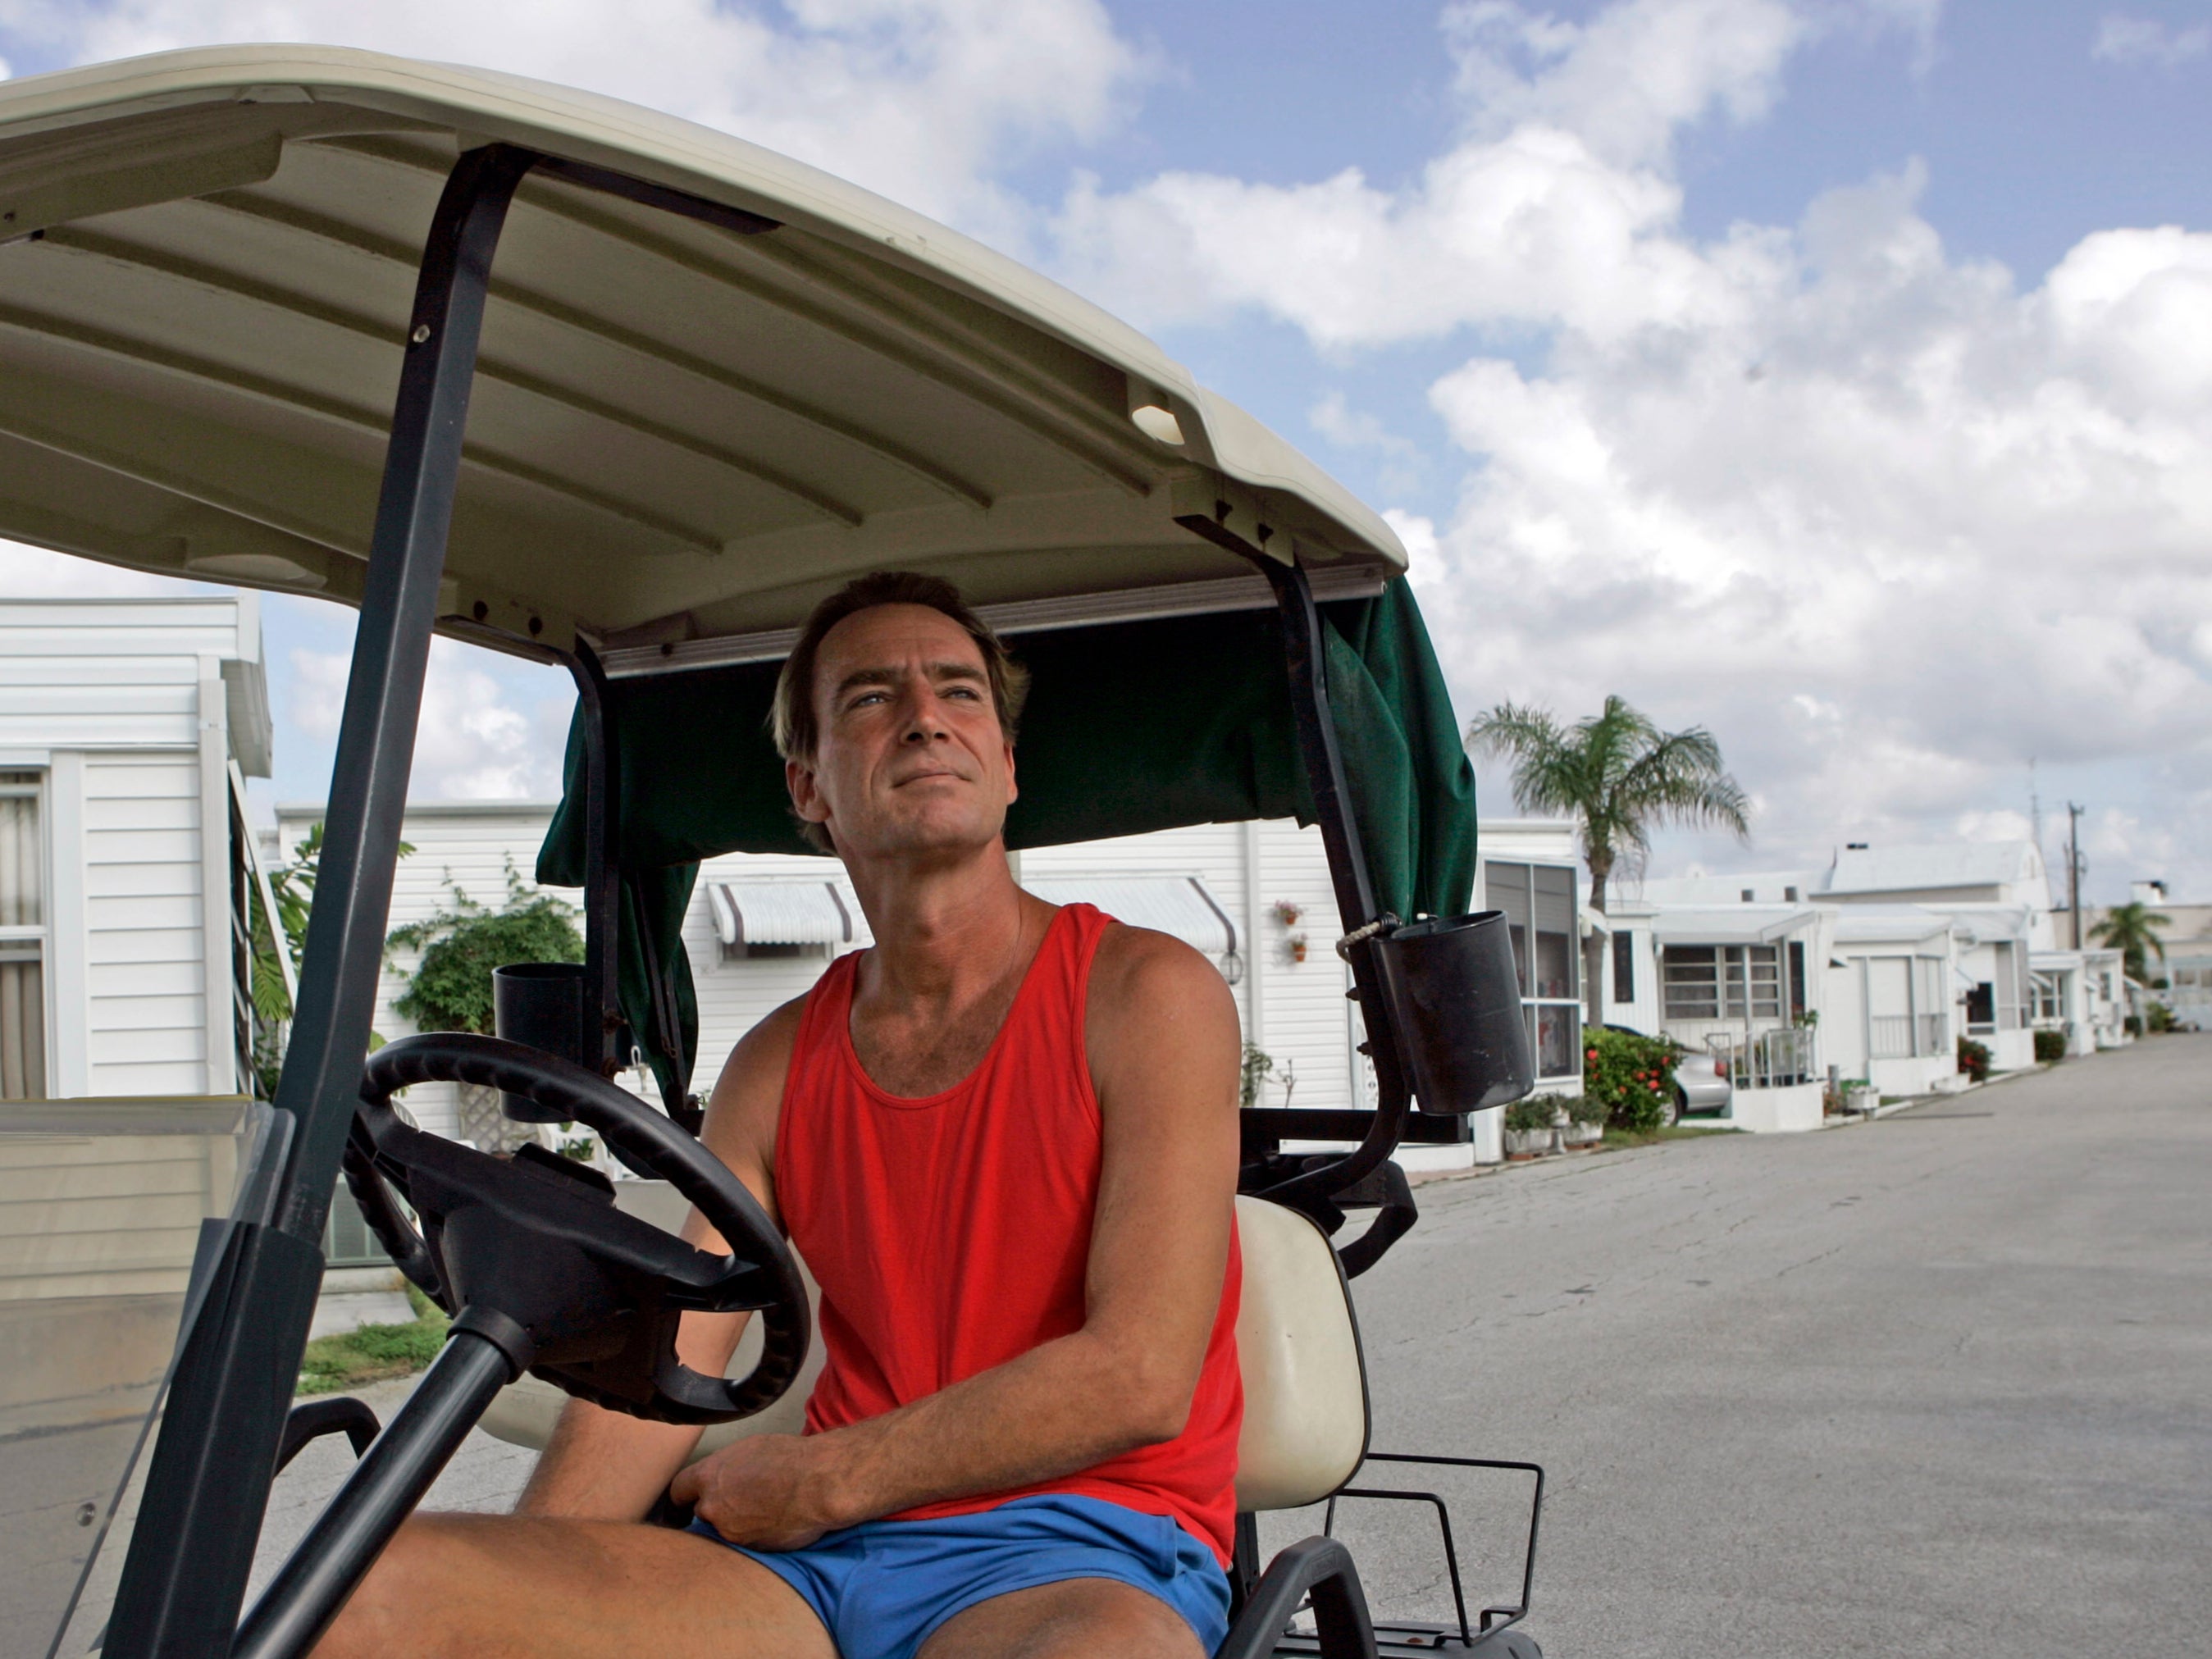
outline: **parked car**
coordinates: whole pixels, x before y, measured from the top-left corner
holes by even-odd
[[[1674,1067],[1675,1095],[1668,1117],[1670,1123],[1684,1115],[1726,1112],[1732,1102],[1733,1089],[1725,1060],[1705,1050],[1682,1049]],[[1649,1035],[1625,1026],[1610,1024],[1606,1028],[1643,1037]]]

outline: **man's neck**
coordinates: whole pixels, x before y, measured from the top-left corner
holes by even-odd
[[[925,860],[848,860],[847,868],[875,940],[863,984],[863,991],[900,1003],[930,1002],[957,1009],[987,994],[1005,978],[1024,940],[1026,901],[1013,880],[1002,843],[995,839],[987,846],[949,859],[939,854]]]

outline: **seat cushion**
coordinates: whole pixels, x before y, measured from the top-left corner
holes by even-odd
[[[1349,1292],[1334,1252],[1319,1226],[1301,1214],[1261,1199],[1242,1196],[1236,1200],[1244,1279],[1237,1334],[1245,1401],[1237,1485],[1237,1508],[1244,1511],[1290,1508],[1318,1502],[1349,1480],[1365,1455],[1369,1426],[1364,1363]]]

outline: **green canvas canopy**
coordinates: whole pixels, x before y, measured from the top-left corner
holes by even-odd
[[[1010,634],[1034,680],[1016,757],[1021,794],[1008,817],[1009,848],[1042,847],[1213,822],[1314,816],[1298,751],[1279,623],[1273,611],[1248,610]],[[624,1012],[665,1087],[680,1087],[696,1060],[696,1007],[680,933],[700,860],[733,852],[804,854],[766,721],[780,659],[611,681],[606,707],[617,803],[617,857],[623,877],[619,990]],[[1473,775],[1430,641],[1408,585],[1401,578],[1376,597],[1320,605],[1331,706],[1377,904],[1402,916],[1462,914],[1471,894],[1476,846]],[[570,732],[565,792],[538,863],[540,881],[576,886],[585,880],[584,735],[580,719]],[[656,1030],[650,988],[657,969],[681,1027]]]

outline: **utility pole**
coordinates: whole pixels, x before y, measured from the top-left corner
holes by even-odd
[[[2028,763],[2032,836],[2039,858],[2047,858],[2043,839],[2045,828],[2037,780],[2037,762],[2032,756]]]
[[[2078,951],[2082,947],[2082,928],[2081,909],[2080,879],[2081,866],[2078,838],[2078,823],[2084,808],[2069,801],[2068,805],[2069,824],[2068,848],[2069,871],[2069,913],[2071,917],[2073,949]]]

